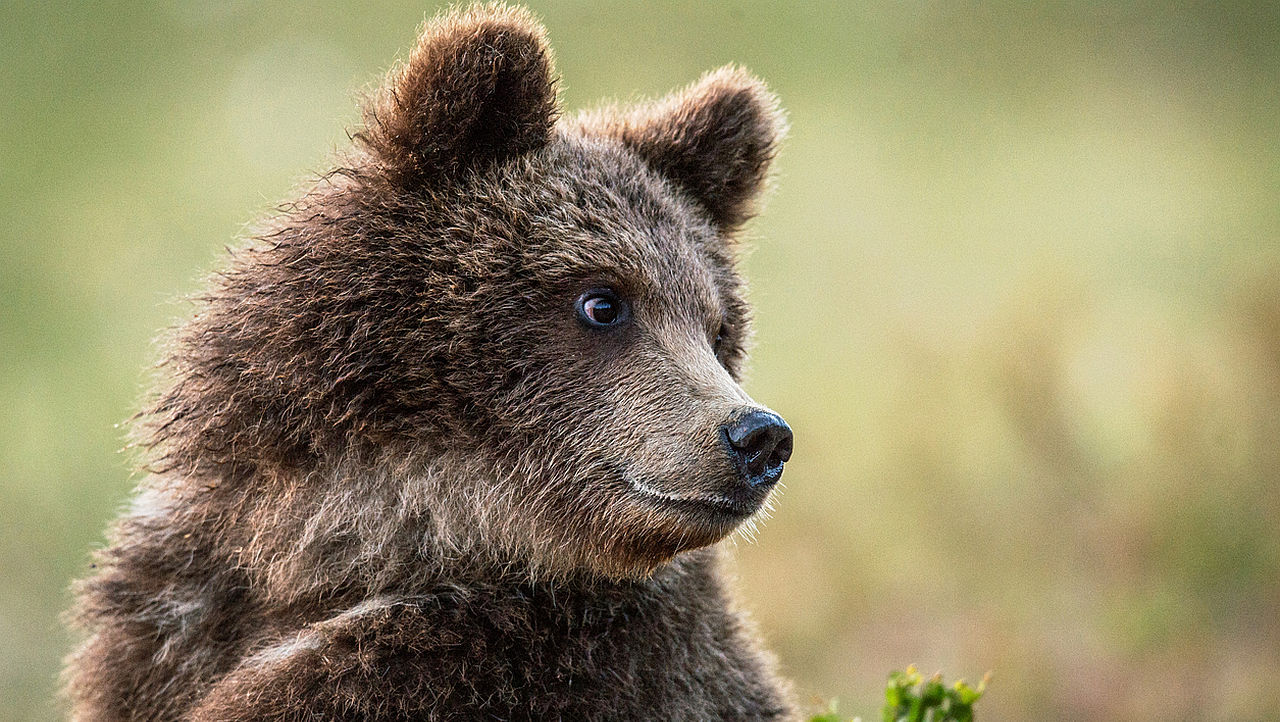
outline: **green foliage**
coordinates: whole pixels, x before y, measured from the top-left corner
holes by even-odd
[[[940,672],[925,680],[913,664],[904,671],[891,672],[885,695],[885,704],[882,710],[882,722],[974,722],[973,706],[982,695],[990,676],[989,672],[975,688],[960,680],[949,687],[944,686]]]
[[[973,706],[981,698],[990,679],[990,673],[984,676],[976,687],[968,685],[964,680],[959,680],[949,687],[945,686],[940,672],[926,680],[913,664],[904,671],[896,670],[890,673],[885,693],[885,703],[881,712],[883,722],[975,722]],[[837,712],[837,704],[833,700],[825,711],[811,717],[809,722],[845,722]]]

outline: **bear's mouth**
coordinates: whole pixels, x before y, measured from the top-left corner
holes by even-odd
[[[630,490],[650,504],[668,510],[675,510],[703,521],[717,523],[742,521],[759,511],[763,505],[768,492],[750,494],[740,499],[717,495],[713,496],[687,496],[674,494],[660,490],[627,474],[625,478]]]

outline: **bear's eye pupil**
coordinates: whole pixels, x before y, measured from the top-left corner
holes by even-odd
[[[604,325],[610,324],[617,319],[617,310],[615,305],[610,299],[602,297],[595,297],[586,301],[584,308],[587,314],[591,320]]]
[[[604,289],[585,292],[579,299],[577,305],[578,314],[585,324],[592,327],[603,327],[616,325],[623,320],[626,313],[625,304],[610,290]]]

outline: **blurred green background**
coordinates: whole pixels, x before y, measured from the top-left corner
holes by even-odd
[[[805,700],[840,696],[843,711],[874,715],[886,671],[911,662],[955,676],[997,675],[979,715],[990,720],[1280,719],[1280,7],[1275,3],[1043,3],[940,0],[843,3],[532,3],[550,28],[568,107],[670,90],[725,62],[740,62],[768,80],[790,111],[792,134],[777,164],[779,187],[751,234],[755,248],[746,263],[759,325],[750,390],[789,419],[799,439],[776,513],[753,543],[736,542],[745,600]],[[166,3],[0,3],[0,352],[0,717],[51,719],[59,658],[71,644],[57,617],[70,601],[66,589],[133,484],[118,424],[137,407],[155,334],[188,311],[178,302],[245,228],[324,162],[357,117],[354,95],[408,48],[429,7],[417,2],[312,3],[179,1]]]

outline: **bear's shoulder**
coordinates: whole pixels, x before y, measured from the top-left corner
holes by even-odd
[[[736,617],[708,599],[721,593],[711,570],[687,564],[663,577],[621,585],[616,589],[575,589],[572,585],[452,586],[414,597],[378,597],[263,643],[211,689],[196,709],[195,719],[249,719],[323,716],[369,719],[431,718],[449,709],[506,719],[590,718],[784,718],[789,706],[775,691],[762,688],[757,680],[770,672]]]

